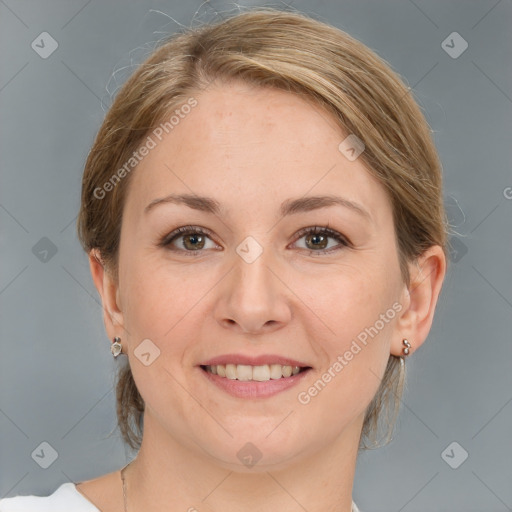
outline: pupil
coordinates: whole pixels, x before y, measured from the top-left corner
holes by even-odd
[[[201,245],[202,240],[202,236],[197,234],[193,234],[195,235],[188,235],[185,239],[185,244],[187,247],[187,242],[191,243],[191,247],[194,249],[200,248],[204,245],[204,241]]]
[[[327,244],[326,241],[326,237],[320,234],[314,234],[309,237],[309,241],[312,242],[315,247],[325,248]],[[316,243],[319,242],[321,243]]]

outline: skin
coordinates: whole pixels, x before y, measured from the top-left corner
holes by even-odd
[[[411,287],[401,281],[391,205],[382,185],[366,169],[360,158],[350,162],[337,148],[346,135],[325,111],[289,93],[231,83],[215,85],[194,96],[199,103],[143,160],[134,172],[125,205],[120,243],[118,283],[101,265],[99,253],[90,252],[92,278],[104,304],[104,320],[109,338],[120,336],[139,390],[146,403],[143,443],[137,458],[126,470],[129,510],[223,510],[340,511],[349,512],[358,445],[365,409],[377,391],[390,354],[401,355],[403,337],[417,350],[429,334],[446,267],[442,248],[434,245],[411,267]],[[197,365],[210,358],[227,353],[283,355],[305,362],[314,369],[301,384],[269,398],[243,399],[229,396],[206,380]],[[375,323],[397,301],[403,308],[306,406],[298,402],[296,394],[307,389],[344,353],[361,331]],[[104,512],[124,510],[119,471],[77,485],[78,490]],[[278,211],[283,200],[333,194],[352,200],[369,212],[370,220],[345,207],[336,205],[282,217]],[[219,202],[224,211],[218,215],[167,202],[143,213],[148,203],[171,193],[210,196]],[[183,235],[166,248],[158,242],[176,228],[188,225],[210,229],[199,256],[185,254]],[[328,237],[330,253],[310,237],[297,235],[302,228],[328,225],[351,243],[347,247]],[[247,236],[255,238],[264,251],[253,263],[246,263],[235,250]],[[142,365],[133,352],[148,337],[160,349],[160,356],[149,366]],[[236,453],[249,441],[263,454],[251,469],[241,463]]]

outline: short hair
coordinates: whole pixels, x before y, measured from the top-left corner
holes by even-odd
[[[383,186],[391,201],[397,250],[403,282],[410,285],[408,266],[433,245],[440,245],[447,256],[447,225],[443,202],[441,167],[428,125],[409,88],[384,60],[366,46],[339,29],[300,13],[260,8],[233,15],[221,21],[183,30],[164,40],[136,70],[119,91],[100,128],[87,159],[83,175],[80,213],[77,222],[78,236],[85,251],[98,250],[107,270],[118,280],[118,256],[123,208],[132,172],[114,185],[106,196],[98,200],[98,192],[112,177],[112,173],[130,159],[147,135],[193,94],[205,90],[212,81],[226,82],[239,81],[258,87],[279,89],[297,95],[322,107],[331,114],[345,133],[357,136],[366,146],[360,157],[369,171]],[[375,446],[379,425],[393,410],[393,420],[385,422],[390,440],[403,386],[399,357],[390,355],[380,387],[366,410],[359,448]],[[120,369],[116,385],[118,423],[124,441],[134,449],[139,448],[142,441],[144,404],[128,364]]]

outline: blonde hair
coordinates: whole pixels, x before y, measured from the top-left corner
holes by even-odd
[[[168,38],[140,66],[118,93],[98,133],[87,159],[83,175],[81,203],[77,226],[80,241],[86,253],[98,249],[106,269],[117,279],[117,265],[123,207],[131,174],[127,175],[99,200],[97,192],[132,155],[149,133],[195,93],[202,91],[214,80],[225,81],[239,80],[256,86],[277,88],[314,102],[329,111],[346,133],[356,135],[366,146],[360,157],[370,171],[384,186],[391,201],[401,273],[404,283],[411,284],[407,266],[431,246],[440,245],[447,256],[446,220],[443,203],[441,168],[428,124],[410,92],[391,68],[369,48],[340,30],[299,13],[263,8],[241,13],[219,22],[184,31]],[[361,447],[366,448],[375,443],[380,419],[392,410],[395,416],[387,424],[390,438],[403,387],[399,358],[391,355],[380,387],[367,409],[361,436]],[[123,439],[134,449],[140,448],[144,403],[136,387],[130,368],[127,364],[120,371],[117,384],[117,417]]]

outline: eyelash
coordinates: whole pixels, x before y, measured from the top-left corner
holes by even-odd
[[[324,234],[331,238],[335,239],[342,247],[338,246],[327,249],[315,250],[304,249],[309,255],[314,256],[329,254],[342,248],[352,246],[346,238],[336,231],[332,229],[328,226],[317,226],[305,228],[299,231],[296,238],[295,243],[303,237],[310,234]],[[183,226],[178,228],[162,238],[158,245],[173,251],[186,253],[189,256],[200,256],[205,250],[198,250],[192,251],[184,249],[180,249],[170,248],[171,243],[183,236],[191,234],[207,235],[211,240],[211,232],[204,228],[200,228],[196,226]]]

